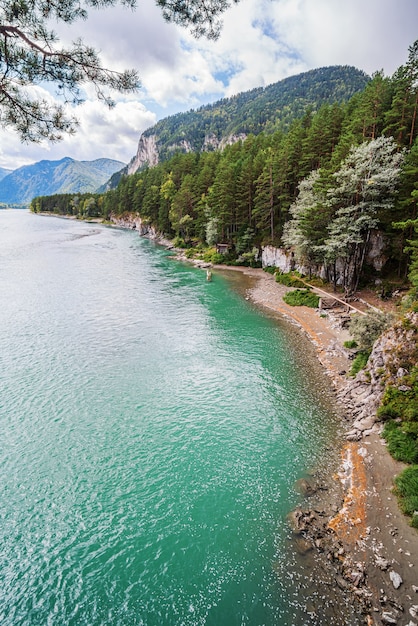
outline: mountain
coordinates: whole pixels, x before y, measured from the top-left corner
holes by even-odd
[[[356,93],[362,91],[370,79],[365,73],[351,66],[332,66],[313,70],[287,78],[266,87],[256,88],[185,113],[180,113],[163,119],[142,134],[139,140],[137,153],[126,168],[113,176],[107,188],[115,187],[123,174],[131,174],[146,165],[151,166],[169,158],[176,152],[207,151],[215,150],[246,136],[251,133],[258,134],[263,131],[272,133],[278,130],[286,130],[294,119],[302,116],[309,109],[316,111],[322,104],[347,101]]]
[[[68,156],[58,161],[43,160],[34,164],[22,167],[10,173],[0,180],[0,202],[18,204],[28,204],[34,196],[47,195],[61,193],[94,192],[109,179],[113,173],[120,170],[125,164],[119,161],[103,158],[92,161],[76,161]]]
[[[3,178],[13,172],[12,171],[12,170],[7,169],[3,168],[0,167],[0,180],[4,179]]]

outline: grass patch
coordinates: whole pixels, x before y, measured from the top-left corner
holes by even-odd
[[[360,371],[364,369],[367,364],[371,351],[369,350],[360,350],[357,354],[353,362],[352,366],[350,370],[350,375],[355,376]]]
[[[275,273],[276,277],[276,282],[284,285],[290,287],[297,287],[306,288],[305,284],[296,276],[290,273],[283,273],[278,271]]]
[[[402,390],[397,386],[391,385],[386,388],[381,405],[378,410],[378,415],[380,419],[399,418],[403,421],[408,422],[414,422],[418,423],[418,368],[416,365],[410,372],[397,383],[402,385]]]
[[[318,308],[319,304],[319,296],[313,293],[307,289],[296,289],[295,291],[291,291],[284,295],[283,299],[288,305],[295,306],[307,306],[313,308]]]
[[[386,424],[382,434],[383,438],[387,441],[387,446],[390,453],[396,460],[410,464],[418,464],[418,422],[401,422],[390,420]]]
[[[347,340],[349,341],[345,341],[343,345],[344,345],[345,348],[349,349],[353,349],[358,347],[358,345],[356,341],[354,340]]]
[[[412,517],[411,525],[418,530],[418,466],[414,465],[405,469],[395,480],[395,492],[398,497],[401,509],[407,515]]]

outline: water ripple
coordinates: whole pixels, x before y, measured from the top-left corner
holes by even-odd
[[[2,300],[2,332],[0,336],[0,465],[2,476],[0,491],[0,623],[5,626],[50,624],[98,626],[267,625],[291,623],[296,604],[276,577],[277,563],[287,558],[285,515],[297,498],[292,486],[295,479],[322,456],[336,420],[301,377],[282,331],[230,290],[219,275],[209,285],[201,271],[168,260],[166,252],[130,233],[59,220],[36,218],[25,213],[1,212],[7,226],[0,234],[0,249],[14,252],[1,260],[0,293]]]

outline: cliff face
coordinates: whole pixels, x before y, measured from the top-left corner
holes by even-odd
[[[141,135],[139,140],[137,152],[134,158],[130,162],[127,167],[127,174],[130,175],[134,173],[145,165],[152,167],[158,164],[159,158],[156,135],[151,135],[147,136]]]
[[[418,313],[408,313],[403,320],[399,321],[389,329],[376,341],[366,367],[339,395],[340,400],[355,418],[352,428],[346,437],[350,440],[359,440],[364,435],[369,434],[376,424],[376,412],[381,403],[386,386],[391,385],[397,387],[402,391],[403,377],[409,373],[408,367],[412,366],[416,361],[416,356],[418,340]]]
[[[309,268],[301,264],[296,263],[293,253],[284,249],[271,246],[263,246],[261,258],[263,267],[270,266],[278,268],[285,273],[296,270],[305,275],[309,274]],[[388,247],[383,234],[377,230],[371,232],[369,245],[366,257],[366,263],[371,266],[376,272],[380,271],[388,259],[386,252]],[[310,269],[313,274],[323,279],[327,278],[324,266],[318,266]],[[337,271],[342,277],[343,271],[343,266],[337,262]]]
[[[163,237],[152,225],[148,224],[136,214],[128,213],[120,216],[110,215],[110,221],[118,227],[137,231],[139,236],[145,237],[163,245],[169,249],[174,248],[171,242]]]
[[[158,164],[161,159],[158,143],[158,136],[155,134],[142,134],[139,140],[137,152],[135,156],[128,165],[125,173],[129,175],[133,174],[145,166],[152,167]],[[226,146],[231,145],[241,140],[245,140],[246,136],[243,132],[238,134],[231,134],[219,140],[214,134],[209,134],[205,136],[203,142],[197,151],[208,151],[223,150]],[[188,153],[195,151],[190,141],[184,139],[164,145],[164,150],[167,155],[173,155],[177,152]]]

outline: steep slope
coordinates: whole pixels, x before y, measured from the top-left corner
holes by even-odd
[[[58,161],[43,160],[34,164],[22,167],[14,171],[0,180],[0,202],[26,204],[30,202],[33,197],[40,195],[49,195],[57,193],[94,192],[115,172],[119,170],[124,166],[123,162],[104,158],[91,161],[76,161],[68,157],[66,157]]]
[[[152,166],[172,156],[174,152],[208,151],[218,149],[241,138],[245,138],[250,133],[257,134],[263,131],[270,132],[285,130],[293,120],[303,115],[307,109],[316,110],[323,104],[346,101],[364,88],[369,79],[365,73],[353,67],[345,66],[332,66],[309,71],[283,80],[264,88],[257,88],[194,110],[165,118],[147,130],[141,135],[136,155],[122,173],[132,174],[145,165]],[[108,187],[115,187],[122,174],[116,173]]]
[[[3,168],[0,167],[0,180],[1,180],[8,175],[12,173],[12,170],[7,169]]]

